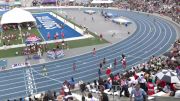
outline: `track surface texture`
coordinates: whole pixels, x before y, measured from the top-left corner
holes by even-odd
[[[85,82],[96,80],[97,78],[98,71],[100,60],[101,62],[105,56],[107,62],[106,64],[107,66],[114,61],[114,57],[118,59],[118,67],[112,70],[113,73],[124,72],[120,63],[121,55],[122,53],[126,55],[127,64],[127,68],[131,68],[131,67],[148,60],[152,55],[158,56],[166,52],[176,40],[176,32],[174,27],[166,21],[160,18],[153,16],[148,16],[144,14],[128,11],[107,10],[114,13],[118,13],[119,15],[124,16],[132,20],[136,23],[137,27],[135,33],[123,41],[112,45],[112,46],[101,49],[96,52],[96,56],[92,56],[92,53],[89,53],[74,57],[62,60],[55,61],[53,62],[45,63],[45,66],[48,72],[47,76],[41,76],[42,70],[42,64],[34,65],[29,68],[22,68],[5,71],[0,73],[0,99],[6,99],[26,96],[30,94],[28,87],[27,80],[27,76],[29,77],[26,72],[29,69],[31,73],[30,77],[32,78],[33,89],[33,93],[45,91],[49,90],[54,89],[58,90],[62,84],[64,80],[70,80],[72,76],[77,83],[80,80],[82,80]],[[74,73],[72,66],[75,61],[77,69]],[[105,74],[103,73],[102,77],[105,77]],[[156,20],[154,23],[154,18]]]

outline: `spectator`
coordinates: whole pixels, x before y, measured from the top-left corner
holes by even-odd
[[[23,101],[23,98],[18,99],[21,101]]]
[[[99,78],[98,83],[100,85],[104,85],[103,79],[101,78]]]
[[[98,100],[103,101],[109,101],[109,99],[106,93],[104,93],[104,86],[100,86],[100,90],[101,94],[100,95],[100,99]]]
[[[88,93],[88,97],[90,100],[88,101],[95,101],[95,100],[91,93]]]
[[[123,90],[124,91],[124,95],[127,97],[129,97],[128,84],[127,79],[126,81],[125,77],[122,77],[121,84],[121,88],[122,88],[120,92],[120,98],[122,95]]]
[[[57,95],[55,90],[53,94],[55,99],[56,97],[57,99]]]
[[[140,86],[143,90],[147,92],[146,80],[143,75],[142,73],[141,75],[138,79],[138,81],[140,85]]]
[[[134,70],[133,75],[133,76],[136,81],[139,77],[138,74],[137,76],[135,71]]]
[[[80,85],[80,89],[82,94],[84,94],[84,93],[86,89],[86,85],[83,81]]]
[[[94,88],[98,89],[97,88],[97,81],[95,80],[93,81],[94,85]]]
[[[60,90],[60,95],[62,96],[66,95],[65,94],[63,86]]]
[[[166,84],[163,89],[163,90],[165,93],[169,93],[170,91],[170,85],[171,84],[167,83]]]
[[[86,86],[87,90],[90,92],[92,88],[91,87],[90,82],[88,82]]]
[[[71,77],[71,81],[69,82],[70,84],[70,88],[74,89],[75,87],[75,82],[73,77]]]
[[[53,101],[54,99],[54,93],[53,92],[49,90],[47,93],[48,99]]]
[[[152,83],[152,79],[149,79],[148,83],[147,84],[148,92],[147,93],[148,95],[152,95],[155,94],[154,88],[154,84]]]
[[[81,99],[83,100],[81,101],[86,101],[85,98],[84,94],[83,94]]]
[[[134,101],[146,101],[146,96],[147,96],[146,92],[142,89],[140,88],[140,84],[136,84],[135,89],[134,88],[131,92],[130,101],[132,101],[132,97],[134,94]]]
[[[176,88],[175,94],[175,98],[180,98],[180,83],[176,83],[178,84],[174,84],[175,90]]]

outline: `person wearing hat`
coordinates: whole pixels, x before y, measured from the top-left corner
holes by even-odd
[[[180,82],[175,84],[174,83],[175,90],[176,88],[175,96],[173,97],[178,98],[180,98]]]

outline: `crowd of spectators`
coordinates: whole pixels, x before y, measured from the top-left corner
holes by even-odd
[[[75,86],[75,82],[73,78],[72,77],[70,81],[66,81],[66,79],[63,84],[60,88],[59,92],[56,90],[50,90],[46,92],[44,92],[37,94],[29,95],[28,97],[22,98],[11,100],[6,100],[9,101],[76,101],[76,98],[73,96],[72,95],[71,90],[73,90]],[[90,94],[89,96],[91,97]]]
[[[163,69],[169,69],[174,70],[178,75],[180,79],[180,70],[179,66],[180,62],[180,40],[178,40],[171,46],[173,46],[170,52],[165,53],[164,56],[157,57],[153,56],[146,62],[133,67],[129,70],[125,71],[125,73],[122,73],[110,74],[107,79],[106,79],[99,77],[99,79],[94,81],[93,83],[87,83],[87,84],[81,81],[80,80],[79,87],[82,93],[83,97],[85,92],[90,92],[88,95],[89,98],[93,99],[91,92],[100,92],[100,101],[108,101],[108,97],[107,94],[113,94],[110,92],[117,92],[119,93],[114,93],[120,96],[132,97],[132,93],[133,94],[137,92],[133,90],[135,89],[139,89],[140,93],[141,91],[142,96],[147,94],[149,96],[153,95],[156,93],[160,92],[164,92],[166,97],[167,96],[174,96],[178,98],[180,98],[180,83],[171,83],[163,81],[157,78],[155,74],[162,70]],[[69,100],[67,99],[73,100],[73,97],[71,93],[71,90],[75,88],[75,83],[74,78],[70,78],[72,79],[70,81],[66,81],[64,82],[62,87],[60,88],[59,95],[52,91],[49,91],[43,94],[39,94],[40,97],[37,98],[36,96],[30,97],[29,96],[28,101],[43,101],[38,99],[51,99],[52,101],[60,99]],[[98,68],[102,68],[106,63],[106,59],[104,58],[102,63],[99,64],[103,65]],[[124,57],[125,59],[125,55],[121,55]],[[22,97],[20,101],[23,101]]]
[[[11,45],[12,45],[16,42],[15,41],[23,39],[21,38],[25,39],[31,34],[28,32],[24,32],[22,31],[20,35],[19,30],[21,30],[23,27],[23,29],[27,29],[29,30],[34,27],[35,27],[35,24],[30,22],[27,23],[15,24],[6,24],[2,25],[3,35],[1,37],[3,45],[8,45],[6,46]]]
[[[116,92],[114,93],[120,96],[120,97],[123,95],[127,97],[130,97],[134,92],[134,90],[132,89],[138,88],[138,84],[142,90],[142,92],[146,92],[143,94],[150,96],[155,94],[159,92],[164,92],[163,96],[175,96],[176,98],[180,98],[180,82],[178,83],[172,83],[161,80],[156,76],[157,73],[164,69],[168,69],[172,70],[176,72],[178,77],[180,78],[180,66],[179,68],[180,62],[180,40],[177,40],[173,45],[173,46],[170,52],[165,53],[163,56],[157,57],[153,56],[146,62],[142,64],[140,64],[134,67],[133,66],[131,70],[128,70],[124,73],[110,74],[107,79],[102,79],[104,78],[99,77],[98,81],[96,80],[95,79],[93,83],[87,83],[86,87],[87,89],[87,91],[94,92],[98,92],[100,88],[98,87],[100,86],[104,86],[105,89],[107,94],[112,94],[111,91]],[[124,93],[124,94],[121,93],[125,92]]]
[[[157,13],[163,15],[168,16],[173,19],[171,20],[178,22],[176,23],[180,23],[180,5],[179,0],[128,0],[128,2],[122,2],[118,3],[120,2],[114,4],[113,6],[119,8],[129,9],[132,10],[145,12],[152,13]]]
[[[6,100],[9,101],[51,101],[49,100],[54,101],[58,101],[56,100],[57,96],[57,95],[55,91],[49,91],[51,90],[47,91],[47,92],[34,95],[31,95],[27,97],[23,98],[16,99],[12,100]]]
[[[163,69],[168,69],[175,70],[179,77],[180,79],[180,67],[179,69],[180,61],[180,40],[177,40],[173,45],[173,47],[170,52],[169,52],[165,54],[166,56],[157,57],[153,56],[145,63],[136,66],[122,74],[121,73],[113,74],[109,75],[107,79],[104,79],[100,77],[92,83],[87,82],[89,83],[86,84],[82,82],[79,84],[82,93],[87,92],[93,92],[93,89],[100,92],[100,101],[108,101],[108,97],[107,94],[112,91],[115,92],[119,91],[119,96],[122,97],[120,96],[132,97],[132,93],[136,97],[136,93],[134,89],[137,88],[142,88],[140,89],[142,96],[147,95],[151,96],[158,92],[162,92],[161,91],[165,92],[167,96],[174,96],[180,98],[180,84],[169,83],[161,80],[156,77],[155,74]],[[116,4],[114,5],[115,7],[128,9],[128,8],[132,10],[141,11],[151,13],[158,13],[167,16],[171,17],[172,19],[178,23],[180,23],[180,9],[178,0],[161,0],[157,1],[153,0],[130,0],[126,3]],[[71,93],[71,89],[75,89],[74,88],[75,83],[73,79],[69,82],[65,81],[59,93],[59,98],[66,100],[70,99],[73,100],[72,94]],[[36,98],[36,96],[30,97],[28,97],[28,101],[45,101],[50,100],[54,101],[58,96],[55,92],[49,91],[44,94],[42,93],[39,98]],[[92,98],[92,94],[90,93],[88,95],[89,98]],[[16,36],[9,35],[8,37],[12,38]],[[24,99],[20,98],[20,101],[24,101]],[[5,26],[4,30],[6,30],[8,27]],[[130,93],[129,88],[133,88],[132,89]],[[16,27],[11,26],[15,29]],[[137,73],[142,72],[139,74]]]

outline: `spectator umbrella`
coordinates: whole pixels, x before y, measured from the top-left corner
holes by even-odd
[[[162,71],[156,74],[156,75],[159,79],[169,83],[176,83],[180,82],[180,81],[177,76],[177,73],[171,70],[162,70]]]

